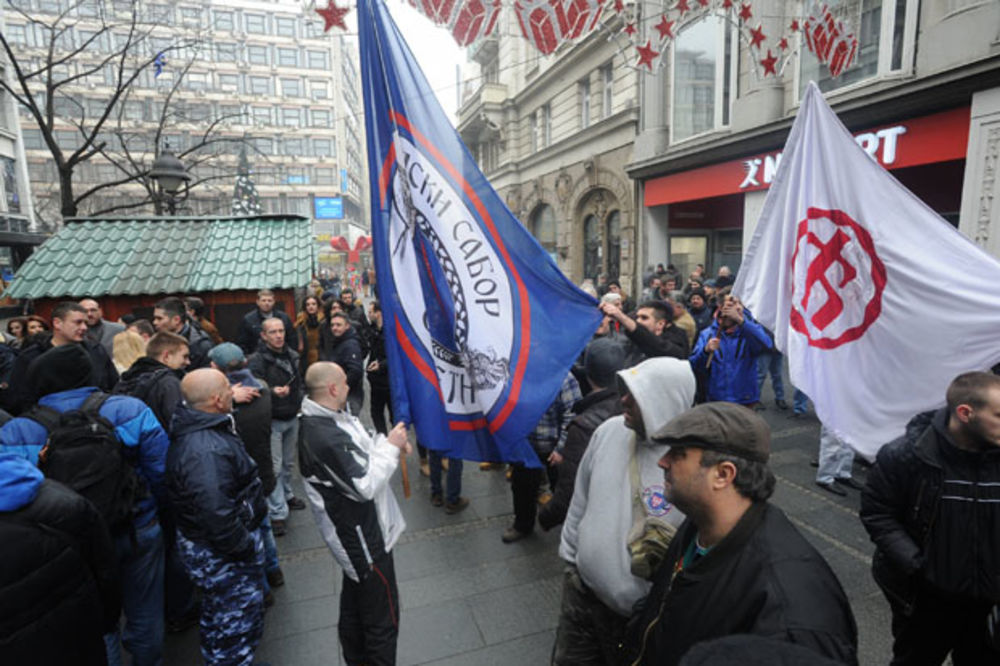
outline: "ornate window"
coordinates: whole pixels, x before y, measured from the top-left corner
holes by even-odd
[[[531,217],[531,232],[535,238],[555,261],[556,258],[556,222],[554,210],[549,204],[541,204],[536,208]]]
[[[610,278],[617,278],[620,276],[621,254],[621,233],[620,212],[616,210],[607,215],[605,235],[607,246],[607,273]]]
[[[601,263],[601,251],[600,222],[598,217],[593,214],[589,214],[585,217],[583,226],[584,238],[584,278],[593,280],[596,284],[602,268]]]

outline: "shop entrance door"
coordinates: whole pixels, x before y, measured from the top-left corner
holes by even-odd
[[[683,282],[686,282],[687,277],[697,264],[707,264],[708,242],[708,235],[675,235],[670,237],[670,262],[679,272]]]

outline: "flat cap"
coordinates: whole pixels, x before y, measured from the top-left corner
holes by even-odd
[[[726,402],[709,402],[697,406],[676,417],[651,436],[651,440],[674,447],[692,446],[727,454],[759,462],[767,462],[770,451],[770,429],[767,423],[750,409],[738,404]]]

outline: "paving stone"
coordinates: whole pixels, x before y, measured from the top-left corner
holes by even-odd
[[[330,628],[336,625],[339,614],[339,594],[320,597],[276,605],[267,612],[265,619],[264,640],[268,642],[288,636],[310,632],[319,629]]]
[[[482,635],[465,600],[459,600],[436,606],[407,609],[405,602],[401,600],[403,607],[400,623],[400,631],[397,660],[401,666],[420,664],[464,653],[484,645]]]
[[[285,585],[273,589],[276,600],[275,608],[284,604],[293,603],[314,598],[339,594],[342,577],[342,571],[333,558],[332,554],[327,550],[324,557],[293,560],[281,564],[285,579]]]
[[[467,600],[487,645],[495,644],[535,633],[542,629],[552,629],[557,627],[562,587],[562,574],[478,595]]]
[[[335,626],[283,637],[262,643],[255,655],[255,662],[269,662],[275,666],[337,666],[343,663],[338,635]]]
[[[427,662],[427,666],[528,666],[549,664],[555,639],[555,630],[547,630],[500,644],[489,646],[437,661]]]

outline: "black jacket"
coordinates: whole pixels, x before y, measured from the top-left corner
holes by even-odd
[[[207,546],[214,554],[234,560],[250,560],[254,554],[254,542],[250,533],[259,526],[268,513],[257,466],[233,429],[233,421],[230,415],[201,412],[182,405],[175,413],[172,425],[172,442],[167,455],[166,478],[167,491],[179,530],[189,539]]]
[[[259,309],[254,308],[251,312],[247,313],[240,322],[237,338],[237,343],[247,355],[254,353],[261,341],[261,330],[263,321],[268,317],[263,316]],[[287,314],[275,307],[270,314],[282,320],[285,328],[285,344],[291,349],[298,349],[298,337],[291,320]]]
[[[707,328],[714,322],[714,314],[711,308],[706,305],[699,310],[688,308],[689,313],[695,321],[698,333]]]
[[[0,406],[14,415],[18,415],[32,406],[37,402],[36,388],[28,373],[29,364],[43,353],[53,348],[51,332],[33,336],[30,343],[23,347],[14,362],[9,381],[9,389],[3,393],[8,404]],[[101,345],[85,340],[80,343],[87,351],[91,359],[93,373],[91,386],[95,386],[105,392],[111,392],[118,381],[119,377],[112,360]]]
[[[189,370],[209,367],[210,361],[207,355],[214,345],[210,336],[199,326],[190,322],[185,323],[179,334],[189,341],[189,345],[190,363]]]
[[[166,432],[169,428],[173,414],[182,401],[180,383],[183,373],[179,370],[173,370],[160,362],[148,357],[140,357],[121,377],[114,389],[115,394],[127,395],[140,399],[151,409]]]
[[[120,610],[120,597],[113,544],[106,527],[94,506],[78,494],[55,481],[41,480],[34,500],[15,511],[0,511],[0,602],[0,654],[6,664],[107,664],[102,635],[117,621]]]
[[[686,332],[678,326],[671,324],[658,335],[652,333],[641,325],[637,325],[636,329],[632,331],[623,330],[628,338],[629,343],[626,347],[626,360],[625,367],[631,367],[649,358],[660,357],[670,357],[687,360],[689,352],[689,345]]]
[[[998,603],[1000,599],[1000,448],[978,453],[961,450],[953,444],[947,433],[947,409],[919,415],[910,421],[905,434],[879,451],[875,464],[869,472],[861,500],[861,520],[876,546],[872,569],[875,579],[891,602],[905,613],[910,613],[919,585],[928,585],[946,596]]]
[[[249,358],[248,367],[252,374],[264,380],[269,387],[289,386],[290,390],[288,396],[280,397],[271,392],[271,417],[278,420],[286,420],[296,417],[304,394],[304,384],[300,372],[299,356],[287,344],[280,353],[276,353],[262,340],[256,353]]]
[[[389,390],[389,377],[387,357],[385,347],[385,340],[384,327],[378,327],[371,325],[368,331],[368,336],[370,352],[368,360],[369,366],[373,361],[377,361],[379,365],[377,371],[367,370],[367,375],[369,382],[373,389]]]
[[[613,388],[592,391],[574,405],[573,411],[577,414],[568,426],[565,445],[561,451],[564,460],[558,467],[558,478],[556,488],[551,500],[538,511],[538,522],[546,530],[562,523],[565,517],[572,499],[578,466],[588,446],[594,430],[607,419],[622,412],[621,400],[617,391]]]
[[[321,360],[336,363],[346,372],[349,388],[349,395],[351,399],[363,401],[364,393],[364,377],[363,356],[360,341],[355,328],[351,327],[341,337],[336,337],[331,334],[324,336],[323,345],[320,354]]]
[[[676,573],[677,565],[698,533],[690,519],[683,523],[654,579],[654,585],[637,616],[630,623],[626,643],[629,654],[626,664],[675,665],[695,643],[736,634],[751,634],[799,644],[840,663],[857,664],[857,630],[849,603],[837,578],[821,555],[808,543],[778,508],[762,501],[751,506],[730,533],[702,558]]]
[[[265,497],[274,490],[276,483],[271,456],[270,444],[272,413],[272,396],[269,388],[264,382],[259,380],[246,368],[226,374],[231,385],[238,383],[258,389],[260,395],[248,403],[234,404],[234,419],[237,431],[247,451],[257,465]]]

